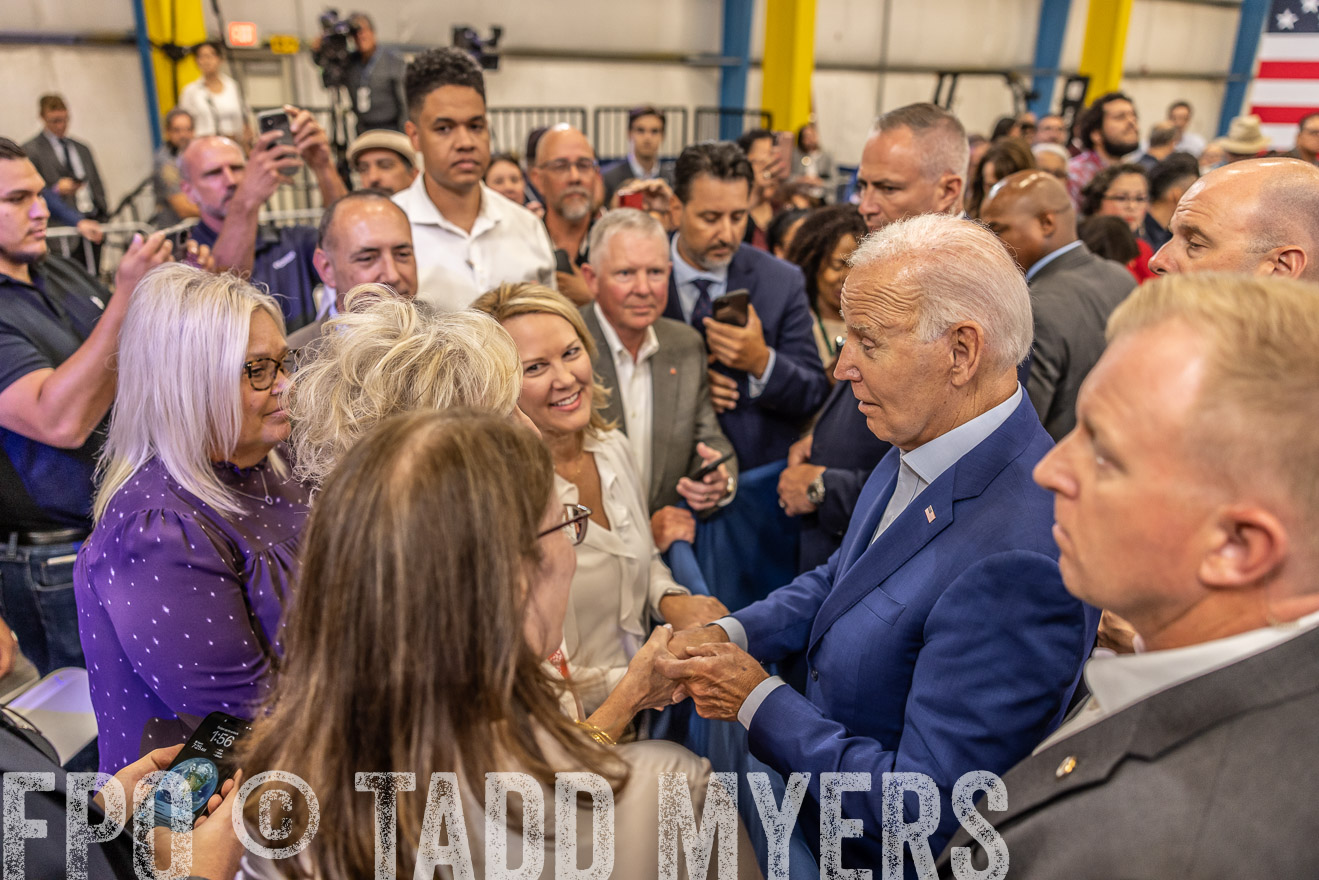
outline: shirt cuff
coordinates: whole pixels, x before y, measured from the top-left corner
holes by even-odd
[[[727,616],[712,622],[724,629],[728,636],[730,642],[747,651],[747,647],[748,643],[746,633],[744,626],[734,616]]]
[[[757,711],[763,702],[777,688],[786,684],[779,676],[771,676],[757,685],[744,701],[737,713],[738,721],[748,730]]]
[[[770,379],[776,360],[776,352],[774,348],[768,347],[769,357],[764,371],[762,375],[759,379],[748,372],[749,397],[754,398],[758,397],[764,390]]]

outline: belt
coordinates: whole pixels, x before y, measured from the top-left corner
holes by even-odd
[[[86,539],[90,534],[89,530],[81,528],[66,528],[68,529],[33,531],[17,531],[9,533],[9,546],[47,546],[66,543],[72,543]]]

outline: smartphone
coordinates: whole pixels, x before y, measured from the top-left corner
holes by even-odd
[[[286,112],[280,108],[261,112],[256,115],[259,135],[263,135],[270,131],[278,130],[282,132],[282,136],[270,145],[272,150],[276,144],[294,145],[294,140],[291,130],[291,122]]]
[[[645,210],[645,195],[644,191],[638,191],[622,195],[619,197],[619,208],[634,208],[640,210]]]
[[[713,317],[717,322],[743,327],[748,323],[749,292],[746,288],[728,292],[714,300],[711,305]]]
[[[695,471],[688,475],[691,480],[698,482],[702,481],[705,477],[712,473],[721,465],[728,461],[733,457],[733,453],[729,452],[715,460],[702,466]]]
[[[183,778],[191,794],[190,806],[174,805],[165,786],[158,786],[155,795],[155,825],[160,828],[170,825],[171,816],[190,807],[191,818],[186,821],[189,826],[203,812],[210,797],[220,792],[223,783],[234,775],[235,769],[228,759],[236,743],[252,731],[250,723],[223,712],[216,711],[209,714],[189,738],[166,772],[177,774]]]
[[[559,248],[555,250],[556,267],[556,271],[568,274],[572,274],[574,271],[572,260],[565,249]]]

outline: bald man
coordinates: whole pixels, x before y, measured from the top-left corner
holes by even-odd
[[[982,206],[982,220],[1006,245],[1026,275],[1030,290],[1035,329],[1026,389],[1046,431],[1058,442],[1076,426],[1075,407],[1080,385],[1103,352],[1107,318],[1134,287],[1133,278],[1122,265],[1096,256],[1078,239],[1075,213],[1063,182],[1041,170],[1028,170],[1009,175],[993,188]]]
[[[1235,272],[1258,275],[1277,275],[1319,282],[1319,167],[1294,158],[1246,159],[1211,171],[1190,187],[1180,201],[1168,226],[1172,236],[1149,263],[1156,273]]]
[[[544,197],[545,209],[544,221],[554,248],[567,253],[572,271],[564,271],[560,264],[556,277],[559,290],[579,305],[589,303],[593,297],[577,268],[588,260],[587,243],[595,212],[594,193],[601,180],[595,153],[590,143],[582,133],[569,125],[560,124],[547,131],[538,142],[534,164],[530,170],[531,182]]]

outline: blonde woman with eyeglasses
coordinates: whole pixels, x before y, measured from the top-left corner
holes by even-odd
[[[272,298],[234,275],[216,275],[176,263],[150,271],[136,289],[120,334],[117,398],[101,463],[101,483],[94,502],[94,531],[79,553],[73,578],[98,729],[101,771],[114,772],[152,749],[181,742],[201,718],[215,709],[251,719],[281,658],[277,629],[298,571],[297,548],[307,512],[307,491],[292,480],[275,451],[290,433],[281,395],[289,385],[290,362],[280,310]]]

